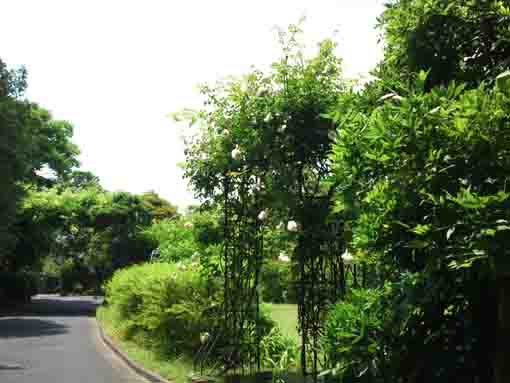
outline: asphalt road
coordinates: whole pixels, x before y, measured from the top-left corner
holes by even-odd
[[[98,301],[91,297],[61,297],[49,295],[42,295],[34,298],[32,303],[24,308],[21,315],[0,318],[0,383],[125,383],[140,383],[145,381],[136,375],[115,355],[100,340],[94,317]]]

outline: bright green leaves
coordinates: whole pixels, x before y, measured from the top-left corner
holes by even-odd
[[[447,85],[453,80],[465,82],[469,87],[476,87],[482,82],[493,82],[495,77],[509,66],[506,60],[510,51],[510,20],[508,16],[508,6],[499,1],[437,1],[433,0],[413,1],[402,0],[389,3],[379,20],[384,29],[385,51],[385,58],[378,68],[380,72],[379,76],[406,83],[420,77],[420,71],[427,71],[429,74],[426,81],[420,82],[427,91],[438,85]],[[466,36],[470,37],[467,41]]]
[[[477,193],[471,191],[471,187],[466,187],[468,188],[461,187],[459,193],[455,196],[449,196],[449,199],[463,207],[465,209],[482,209],[487,208],[494,204],[500,204],[504,202],[509,198],[510,194],[500,190],[497,194],[493,195],[482,196]]]
[[[508,162],[510,135],[509,124],[503,110],[508,108],[510,100],[500,92],[482,86],[477,89],[466,91],[463,85],[450,84],[447,88],[436,89],[424,94],[419,81],[425,81],[426,73],[421,73],[417,86],[401,94],[408,94],[401,103],[376,103],[371,110],[355,112],[351,110],[348,115],[333,115],[342,128],[336,140],[331,156],[338,186],[337,209],[342,212],[349,206],[356,206],[359,212],[358,217],[353,224],[353,243],[369,251],[398,254],[403,264],[408,265],[409,260],[428,254],[422,262],[438,268],[443,262],[450,263],[454,252],[456,262],[464,267],[478,264],[472,258],[474,249],[498,248],[501,237],[496,234],[501,231],[490,225],[492,217],[501,217],[509,203],[508,180],[510,166]],[[348,105],[354,106],[362,104],[346,98]],[[491,252],[484,255],[502,256],[499,252]],[[485,235],[478,236],[481,226]]]
[[[496,86],[501,90],[505,92],[509,92],[510,90],[510,70],[507,70],[496,77]]]
[[[336,127],[327,116],[336,103],[339,96],[347,88],[341,76],[341,61],[335,54],[335,45],[330,39],[321,42],[317,55],[306,58],[301,44],[300,27],[290,26],[288,32],[279,33],[283,51],[282,57],[267,71],[254,70],[239,79],[231,79],[213,86],[203,86],[202,91],[205,100],[203,109],[193,114],[200,129],[195,137],[187,143],[186,154],[185,175],[198,196],[205,200],[223,203],[222,195],[227,179],[239,195],[244,195],[248,204],[261,203],[276,216],[296,217],[302,193],[329,193],[324,184],[330,175],[330,163],[328,155],[337,133]],[[249,183],[253,177],[261,184],[255,188]]]

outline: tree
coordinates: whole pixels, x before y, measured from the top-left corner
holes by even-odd
[[[20,101],[19,97],[21,97],[26,87],[26,71],[22,68],[18,70],[9,70],[0,58],[0,171],[1,175],[0,182],[0,269],[3,262],[3,256],[11,250],[15,242],[15,238],[10,230],[15,218],[16,210],[22,194],[23,190],[19,184],[27,175],[26,156],[22,149],[26,144],[27,138],[23,129],[23,121],[27,112],[27,105]]]
[[[79,190],[89,188],[93,188],[102,189],[99,178],[91,172],[78,169],[74,169],[63,178],[58,186],[63,189],[70,188],[78,191]]]
[[[79,151],[76,145],[71,142],[73,127],[69,122],[53,120],[51,114],[46,110],[23,98],[26,87],[26,72],[24,68],[16,70],[8,70],[5,64],[0,59],[0,171],[2,175],[0,183],[0,267],[7,267],[6,256],[10,254],[18,238],[15,234],[18,230],[13,230],[13,225],[16,220],[16,213],[28,187],[45,187],[51,185],[53,181],[40,174],[39,170],[46,169],[53,173],[56,178],[63,177],[70,172],[72,168],[78,165],[77,157]]]
[[[171,218],[177,215],[177,207],[173,205],[169,202],[161,197],[154,191],[150,191],[140,195],[144,208],[148,210],[153,220],[160,220],[164,219]]]
[[[446,85],[452,80],[465,83],[470,87],[475,87],[482,81],[491,82],[510,65],[510,8],[507,1],[499,0],[451,0],[447,1],[437,0],[399,0],[389,2],[379,20],[384,32],[385,48],[384,59],[379,66],[376,75],[387,80],[392,79],[392,85],[398,85],[399,81],[406,82],[413,79],[420,70],[430,71],[426,84],[428,90],[437,85]]]

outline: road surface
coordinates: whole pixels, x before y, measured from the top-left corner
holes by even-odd
[[[94,317],[97,301],[92,297],[61,297],[53,295],[41,295],[34,298],[32,303],[25,308],[20,316],[0,317],[0,383],[138,383],[145,382],[135,374],[103,344],[99,337]]]

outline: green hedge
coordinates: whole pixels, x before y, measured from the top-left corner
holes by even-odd
[[[158,349],[169,355],[193,355],[201,346],[201,335],[209,333],[211,341],[219,334],[218,329],[222,328],[223,316],[220,305],[222,295],[221,282],[203,277],[199,264],[190,262],[166,263],[161,262],[138,265],[117,271],[105,287],[106,299],[125,338],[133,340],[147,347]],[[267,334],[274,324],[265,312],[262,317],[263,332]],[[226,336],[219,336],[218,346],[225,340]]]
[[[28,302],[33,295],[37,294],[37,279],[36,274],[20,272],[15,273],[7,272],[0,272],[0,302],[10,303],[21,302]]]

